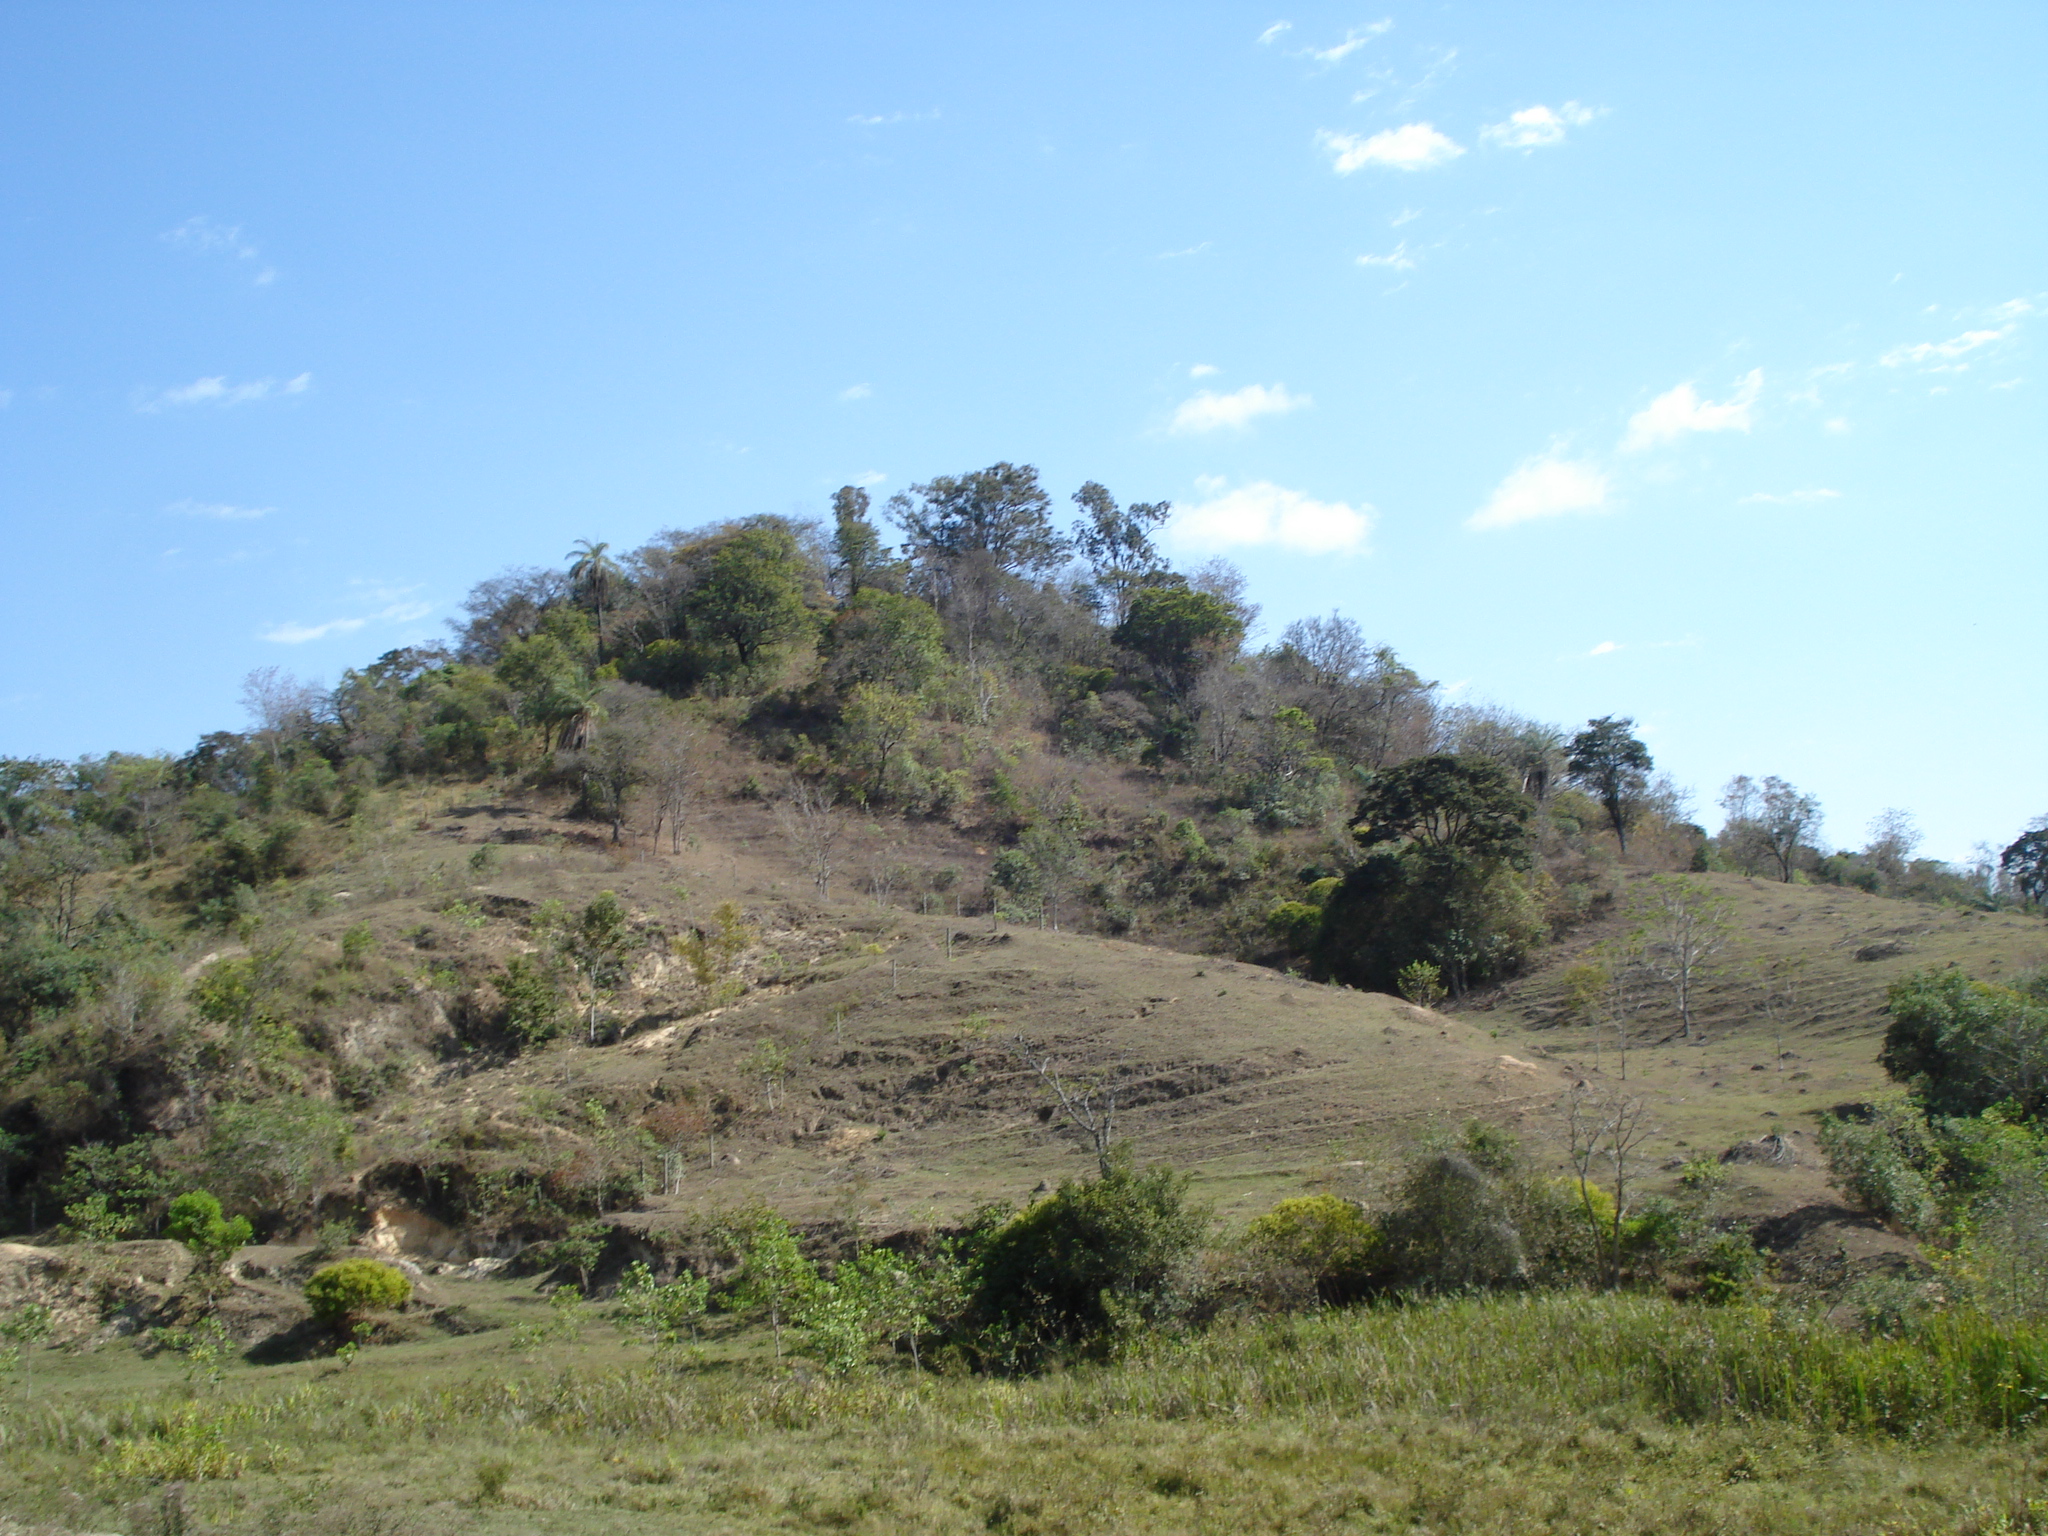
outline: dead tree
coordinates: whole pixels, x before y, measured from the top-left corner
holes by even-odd
[[[1118,1087],[1113,1078],[1107,1075],[1085,1084],[1064,1080],[1056,1069],[1055,1059],[1048,1048],[1038,1046],[1020,1032],[1009,1041],[1012,1052],[1039,1077],[1052,1094],[1072,1125],[1087,1137],[1097,1158],[1100,1175],[1107,1177],[1113,1172],[1114,1127]]]

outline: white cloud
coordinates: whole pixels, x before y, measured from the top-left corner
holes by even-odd
[[[1993,319],[2004,321],[2016,320],[2038,312],[2036,303],[2024,298],[2015,298],[1992,308],[1991,315]]]
[[[1199,433],[1225,427],[1242,428],[1259,416],[1283,414],[1311,406],[1311,396],[1290,394],[1284,384],[1276,384],[1270,388],[1254,383],[1227,395],[1205,390],[1178,405],[1169,429],[1176,433]]]
[[[838,398],[842,401],[848,402],[871,398],[873,391],[871,384],[863,382],[848,387],[839,392]]]
[[[1215,495],[1213,499],[1178,512],[1171,525],[1172,540],[1180,545],[1212,549],[1267,546],[1310,554],[1365,553],[1373,522],[1371,506],[1319,501],[1297,491],[1260,481]],[[1205,490],[1215,482],[1198,480]]]
[[[1967,331],[1946,341],[1897,347],[1883,355],[1880,361],[1885,367],[1898,367],[1905,363],[1924,364],[1945,362],[2007,338],[2016,331],[2016,322],[2010,322],[1996,329]]]
[[[304,373],[284,381],[266,378],[231,385],[225,376],[202,377],[189,384],[164,390],[152,396],[146,395],[138,400],[137,409],[153,413],[167,408],[207,404],[230,406],[303,393],[311,387],[311,373]]]
[[[1564,141],[1568,129],[1590,122],[1599,114],[1574,101],[1567,101],[1557,110],[1540,104],[1511,114],[1506,121],[1486,126],[1481,133],[1482,141],[1504,148],[1526,150],[1557,145]]]
[[[219,225],[202,216],[195,216],[176,228],[166,232],[160,238],[167,244],[199,254],[218,254],[244,261],[261,261],[259,249],[244,239],[240,226]],[[277,275],[274,267],[263,265],[253,278],[254,283],[261,285],[271,283]]]
[[[935,108],[924,112],[910,112],[900,111],[884,114],[853,114],[846,120],[851,124],[861,126],[881,126],[935,120],[941,116],[939,109]]]
[[[1365,28],[1348,30],[1344,42],[1323,49],[1309,49],[1310,56],[1319,62],[1326,64],[1335,64],[1390,30],[1393,25],[1392,19],[1384,19]]]
[[[1610,640],[1597,643],[1586,654],[1590,657],[1597,657],[1616,653],[1625,648],[1619,644]]]
[[[1367,138],[1321,130],[1315,142],[1332,155],[1334,171],[1346,176],[1368,166],[1381,166],[1410,172],[1437,167],[1465,154],[1465,149],[1424,121],[1377,133]]]
[[[1386,267],[1396,270],[1413,270],[1417,264],[1414,258],[1408,254],[1405,240],[1398,244],[1394,251],[1385,255],[1361,255],[1355,259],[1358,265],[1366,267]]]
[[[1191,257],[1202,253],[1211,247],[1212,241],[1203,241],[1196,245],[1178,250],[1161,252],[1156,259],[1165,260],[1171,260]]]
[[[1204,474],[1196,476],[1193,482],[1199,494],[1208,497],[1214,497],[1226,487],[1228,482],[1225,476]]]
[[[1607,476],[1591,461],[1568,461],[1547,453],[1522,462],[1500,483],[1484,507],[1467,520],[1467,528],[1489,530],[1571,513],[1595,513],[1609,510]]]
[[[181,500],[166,507],[166,512],[187,516],[223,521],[236,521],[260,519],[275,511],[275,507],[244,507],[231,504],[198,502],[190,500]]]
[[[1405,208],[1389,221],[1389,227],[1397,229],[1412,221],[1420,216],[1420,210]]]
[[[315,625],[308,625],[292,622],[281,624],[261,633],[259,638],[270,642],[293,645],[322,640],[330,635],[352,633],[366,626],[369,620],[362,618],[343,618]]]
[[[883,472],[870,470],[855,478],[854,484],[862,488],[870,487],[884,483],[888,477]]]
[[[1760,492],[1743,495],[1737,504],[1807,505],[1837,499],[1842,495],[1839,491],[1829,488],[1807,488],[1784,493],[1772,493]]]
[[[333,635],[353,634],[373,623],[409,623],[424,617],[433,610],[432,604],[422,602],[395,603],[368,617],[347,617],[310,625],[293,622],[278,624],[260,634],[259,638],[274,643],[297,645],[321,640]]]
[[[1199,379],[1216,375],[1221,371],[1217,366],[1203,363],[1194,365],[1189,370],[1189,378],[1194,379]]]
[[[1676,440],[1687,433],[1750,430],[1751,410],[1762,387],[1762,370],[1757,368],[1740,380],[1735,395],[1720,403],[1701,401],[1690,383],[1684,383],[1654,399],[1649,406],[1631,418],[1628,431],[1620,447],[1629,453]]]
[[[1268,45],[1293,28],[1291,21],[1281,20],[1268,27],[1259,37],[1256,41],[1261,45]]]
[[[1834,417],[1824,423],[1824,429],[1832,434],[1846,434],[1852,431],[1852,425],[1846,417]]]

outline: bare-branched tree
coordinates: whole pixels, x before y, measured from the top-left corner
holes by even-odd
[[[1111,1173],[1118,1085],[1113,1075],[1106,1073],[1087,1080],[1062,1076],[1052,1051],[1018,1032],[1009,1042],[1012,1053],[1035,1073],[1052,1094],[1074,1128],[1086,1136],[1096,1156],[1100,1173],[1107,1178]]]

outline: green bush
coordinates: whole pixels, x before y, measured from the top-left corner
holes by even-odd
[[[1132,1324],[1167,1322],[1190,1300],[1192,1257],[1211,1225],[1208,1212],[1187,1200],[1188,1176],[1165,1166],[1139,1172],[1126,1145],[1112,1152],[1110,1173],[1095,1180],[1063,1182],[1059,1189],[1002,1224],[986,1237],[975,1265],[974,1311],[1001,1341],[999,1363],[1028,1365],[1053,1346],[1098,1340]]]
[[[1357,1298],[1369,1285],[1381,1248],[1381,1233],[1355,1204],[1330,1194],[1285,1199],[1251,1224],[1243,1244],[1248,1254],[1298,1270],[1314,1283],[1320,1299],[1334,1305]]]
[[[253,1229],[246,1217],[224,1218],[219,1200],[207,1191],[190,1191],[170,1203],[164,1227],[166,1236],[185,1245],[201,1263],[213,1267],[223,1264],[240,1248],[253,1240]]]
[[[1940,1203],[1936,1188],[1943,1161],[1934,1136],[1916,1104],[1903,1093],[1877,1099],[1861,1116],[1823,1116],[1819,1134],[1820,1145],[1830,1164],[1832,1182],[1855,1203],[1911,1232],[1930,1233],[1940,1223]]]
[[[343,1328],[367,1312],[395,1310],[411,1299],[412,1285],[401,1271],[390,1265],[367,1259],[347,1259],[322,1267],[307,1280],[303,1294],[316,1319]]]

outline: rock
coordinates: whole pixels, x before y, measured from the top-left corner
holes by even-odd
[[[1718,1160],[1723,1164],[1761,1164],[1784,1167],[1794,1166],[1797,1161],[1796,1151],[1782,1135],[1774,1132],[1754,1141],[1738,1143],[1723,1152]]]

